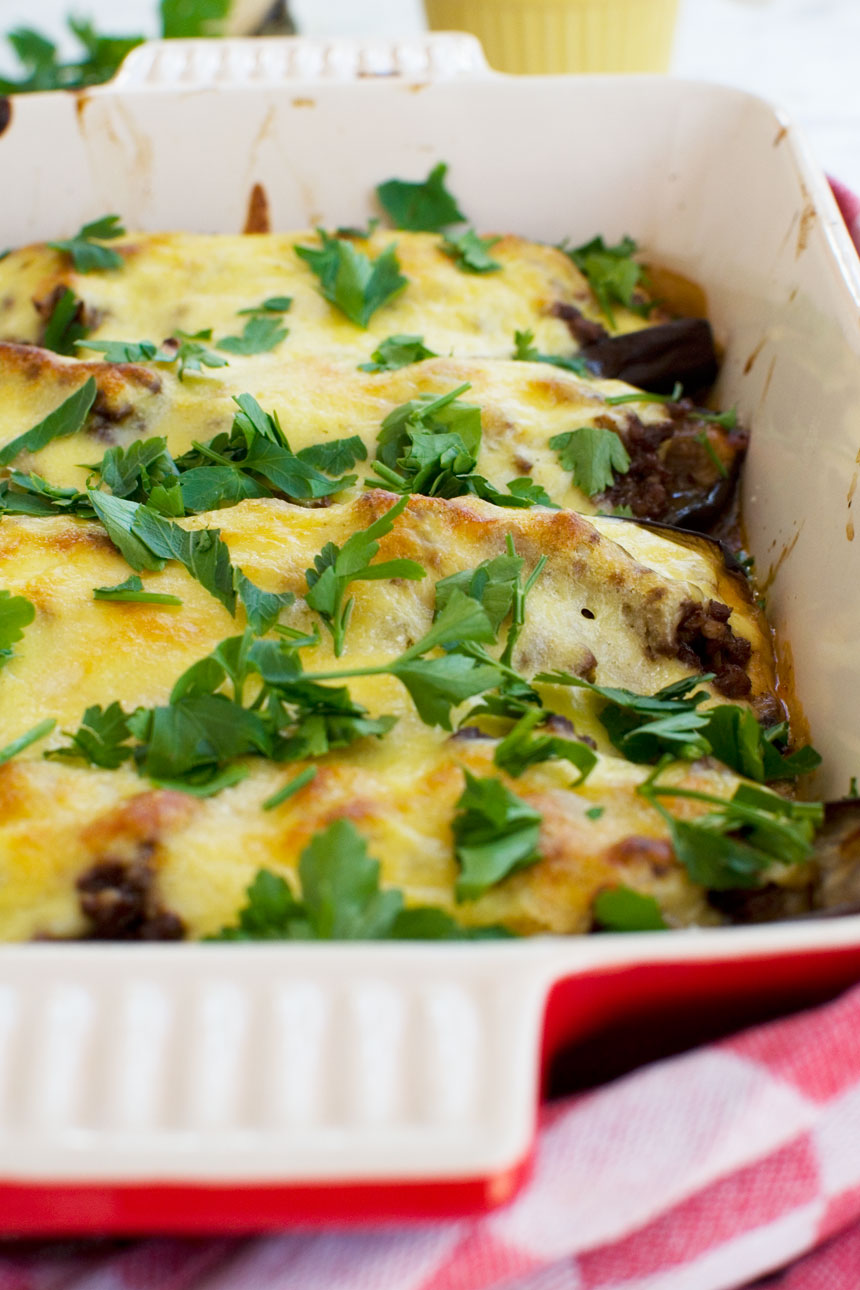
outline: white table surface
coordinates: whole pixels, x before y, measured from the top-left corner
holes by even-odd
[[[672,66],[673,74],[722,82],[752,90],[784,107],[807,132],[821,163],[831,173],[860,192],[860,0],[683,0]],[[425,28],[421,0],[291,0],[292,11],[305,34],[412,34]],[[0,0],[0,34],[17,24],[29,24],[57,34],[67,11],[92,15],[109,31],[155,31],[155,0]],[[12,65],[0,49],[0,68]]]

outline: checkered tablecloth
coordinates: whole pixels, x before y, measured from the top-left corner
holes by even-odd
[[[638,1071],[594,1092],[553,1104],[543,1111],[533,1178],[511,1206],[483,1218],[405,1228],[284,1235],[246,1240],[149,1240],[130,1243],[26,1246],[0,1245],[0,1290],[735,1290],[755,1284],[761,1290],[860,1290],[860,993],[859,986],[835,1002]],[[833,191],[860,250],[860,199],[835,182]]]

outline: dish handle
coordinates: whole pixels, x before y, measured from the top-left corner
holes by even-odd
[[[284,83],[350,82],[383,78],[399,78],[423,83],[461,79],[485,78],[493,75],[477,38],[463,33],[436,33],[413,38],[327,39],[301,37],[155,40],[137,47],[127,56],[113,81],[100,92],[197,90],[251,86],[271,88]]]

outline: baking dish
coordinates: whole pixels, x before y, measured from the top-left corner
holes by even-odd
[[[718,395],[755,428],[745,483],[746,524],[782,643],[784,675],[801,696],[813,739],[826,758],[817,791],[839,797],[860,767],[860,693],[852,649],[857,632],[852,504],[860,443],[860,269],[825,182],[788,123],[766,103],[730,89],[649,79],[506,78],[488,72],[475,41],[442,35],[401,44],[295,41],[152,44],[135,51],[113,85],[83,94],[16,98],[0,140],[0,246],[55,236],[111,209],[133,228],[236,231],[265,206],[273,229],[353,223],[367,214],[371,187],[387,174],[421,177],[436,159],[447,160],[458,196],[478,227],[508,229],[546,240],[635,233],[649,257],[702,283],[725,357]],[[860,918],[748,928],[475,945],[35,946],[0,948],[0,1231],[9,1232],[252,1230],[298,1222],[431,1216],[504,1202],[526,1170],[545,1061],[563,1045],[622,1016],[692,999],[705,1011],[726,1008],[741,995],[785,1003],[849,982],[860,970]]]

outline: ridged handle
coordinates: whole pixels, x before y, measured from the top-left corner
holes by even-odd
[[[350,82],[381,77],[428,81],[483,77],[491,74],[479,41],[470,35],[442,33],[407,39],[318,39],[295,37],[240,39],[150,41],[131,51],[114,80],[104,91],[199,89],[247,86],[272,87],[288,82]]]

